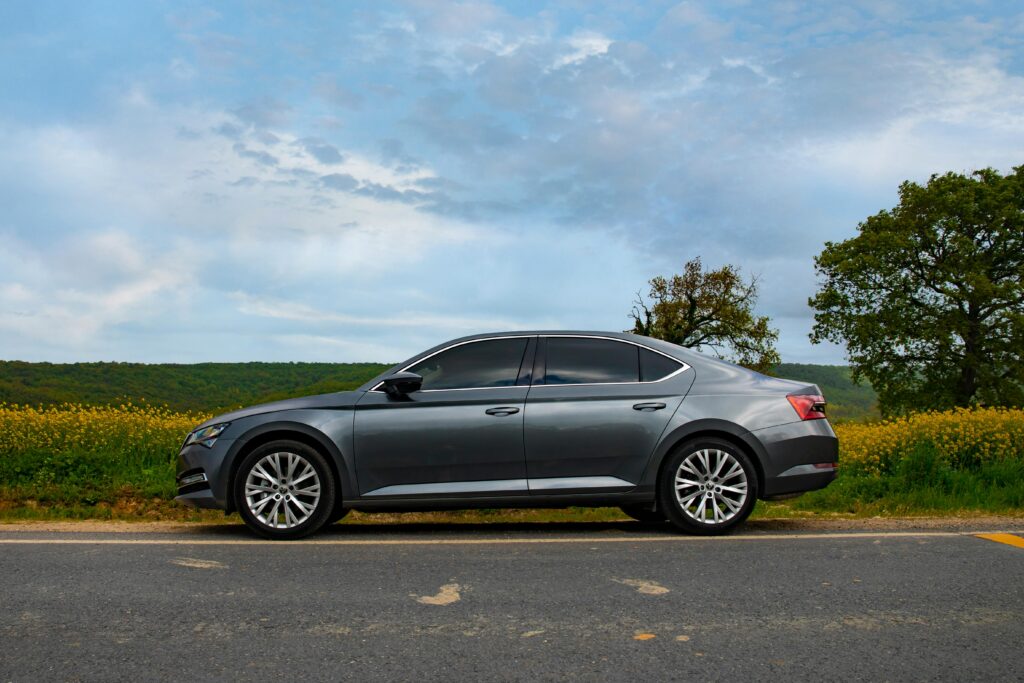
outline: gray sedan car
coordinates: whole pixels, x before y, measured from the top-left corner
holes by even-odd
[[[789,497],[828,485],[837,475],[838,444],[824,411],[825,401],[816,385],[765,376],[660,340],[621,332],[505,332],[467,337],[436,346],[392,368],[356,390],[281,401],[223,414],[202,424],[189,434],[178,457],[178,502],[238,512],[253,531],[271,539],[297,539],[341,518],[351,509],[369,512],[489,507],[617,506],[639,522],[669,523],[682,532],[720,535],[746,519],[757,500]]]

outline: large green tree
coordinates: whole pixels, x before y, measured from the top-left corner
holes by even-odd
[[[757,280],[753,277],[747,283],[735,267],[728,265],[716,270],[704,271],[699,257],[685,263],[683,273],[670,278],[656,277],[649,281],[649,303],[638,294],[631,315],[634,321],[633,332],[698,350],[710,350],[718,356],[765,373],[781,361],[774,347],[779,332],[770,328],[768,316],[755,316],[753,309],[757,299]]]
[[[819,292],[809,302],[816,312],[811,340],[845,343],[855,378],[866,377],[878,393],[883,413],[977,405],[1021,405],[1024,398],[1024,172],[1024,165],[1005,176],[989,168],[967,175],[952,173],[932,176],[925,186],[906,181],[900,186],[898,206],[884,210],[861,223],[857,237],[838,243],[829,242],[814,262],[823,282]]]

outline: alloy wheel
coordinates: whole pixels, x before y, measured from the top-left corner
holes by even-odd
[[[692,520],[705,525],[717,525],[726,523],[733,518],[743,509],[748,493],[748,480],[742,465],[735,457],[726,451],[714,447],[695,451],[682,460],[675,474],[674,485],[676,498],[681,510]]]
[[[245,500],[249,511],[261,524],[274,529],[290,529],[305,523],[316,512],[321,496],[321,481],[314,467],[303,455],[287,452],[275,452],[266,455],[254,464],[247,475],[244,490]]]

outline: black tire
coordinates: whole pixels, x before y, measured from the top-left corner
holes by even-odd
[[[639,522],[646,524],[664,524],[667,520],[666,516],[662,513],[660,509],[656,509],[652,504],[645,505],[641,504],[622,505],[620,508],[626,515]]]
[[[757,473],[748,455],[735,445],[722,439],[709,437],[691,440],[676,448],[669,457],[662,470],[658,484],[659,507],[673,526],[683,532],[698,535],[721,535],[727,533],[746,520],[756,504],[758,489]],[[727,455],[718,477],[712,477],[710,473],[701,474],[701,470],[713,470],[723,454]],[[682,488],[677,496],[676,481],[677,472],[686,475],[682,478],[697,484],[680,483]],[[722,476],[735,469],[732,464],[737,464],[742,471],[742,478],[737,473],[724,481]],[[736,490],[745,488],[745,496],[741,498],[739,493],[723,490],[721,486]],[[708,506],[709,503],[721,511],[724,519],[718,520],[718,514]],[[685,461],[691,470],[680,469]],[[709,466],[705,468],[702,459],[709,461]]]
[[[293,540],[312,534],[323,526],[335,512],[336,483],[328,463],[320,453],[304,443],[288,440],[277,440],[258,447],[244,457],[238,469],[233,485],[236,507],[246,525],[259,536],[274,540]],[[278,491],[268,478],[254,470],[259,463],[265,474],[272,474],[271,470],[262,466],[273,461],[276,454],[277,458],[280,479],[273,479],[284,487]],[[253,474],[253,485],[261,487],[253,496],[253,510],[246,496],[246,482]],[[287,462],[290,456],[295,464],[289,481]],[[318,497],[303,492],[314,488],[319,483]],[[269,517],[272,512],[274,523],[289,525],[272,527]],[[309,467],[315,473],[315,477],[309,474]],[[299,521],[298,514],[305,516]],[[306,512],[305,507],[313,508]]]

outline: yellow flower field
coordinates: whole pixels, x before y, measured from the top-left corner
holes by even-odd
[[[185,435],[197,424],[209,417],[201,414],[172,412],[168,409],[146,405],[123,404],[118,406],[87,406],[80,404],[67,404],[45,407],[35,407],[0,403],[0,456],[19,452],[80,453],[119,450],[127,455],[133,452],[166,452],[168,458],[176,454]]]
[[[188,431],[210,416],[198,413],[181,413],[150,405],[89,406],[78,404],[38,407],[0,403],[0,456],[29,452],[59,454],[119,452],[128,460],[133,453],[165,453],[169,461],[174,456]],[[1024,459],[1024,409],[988,408],[923,413],[879,422],[837,424],[835,429],[840,441],[840,456],[843,470],[852,473],[879,475],[890,471],[897,461],[923,441],[933,446],[938,456],[957,469],[1003,458]]]
[[[179,506],[165,504],[177,494],[174,482],[175,457],[186,434],[209,415],[177,412],[143,403],[112,406],[89,406],[78,404],[38,407],[0,403],[0,514],[101,515],[130,501],[160,516],[182,514]],[[1024,509],[1024,410],[995,408],[926,413],[871,423],[841,423],[834,426],[840,442],[840,478],[834,485],[795,501],[799,509],[822,511],[851,511],[874,514],[900,511],[980,509],[1002,511]],[[936,465],[949,474],[935,476]]]
[[[841,467],[842,471],[856,474],[881,475],[891,472],[897,463],[921,445],[930,445],[937,457],[955,469],[962,469],[1003,459],[1024,460],[1024,410],[999,408],[971,409],[960,408],[951,411],[919,413],[905,417],[871,423],[848,423],[836,425],[835,430],[839,438]]]

